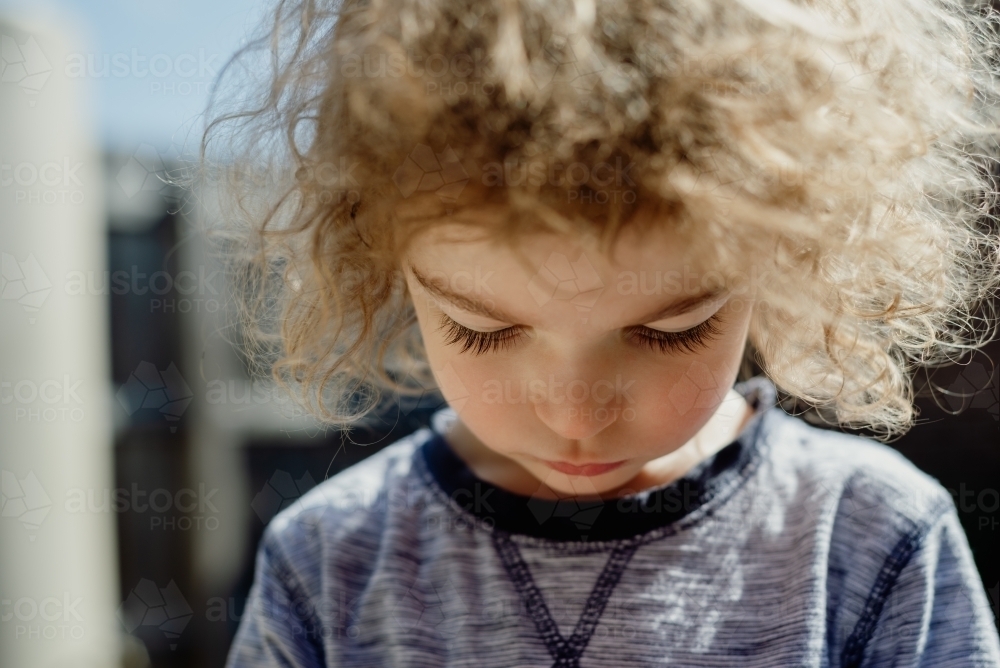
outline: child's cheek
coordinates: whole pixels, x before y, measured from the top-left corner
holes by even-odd
[[[501,419],[505,416],[509,418],[518,411],[533,410],[532,405],[526,397],[522,397],[517,389],[520,375],[510,362],[495,354],[476,356],[470,353],[459,354],[460,346],[448,346],[436,342],[428,346],[428,359],[443,396],[457,413],[467,420],[474,416]]]
[[[693,437],[713,415],[734,383],[738,372],[738,366],[732,364],[728,350],[712,350],[699,354],[692,354],[665,359],[661,364],[647,364],[631,367],[629,372],[636,381],[630,394],[634,402],[629,406],[635,410],[622,411],[618,426],[622,433],[643,452],[661,456],[681,446]]]
[[[459,414],[464,416],[471,403],[475,404],[482,403],[483,389],[491,387],[490,381],[509,375],[509,363],[496,354],[475,355],[471,352],[461,353],[462,343],[449,345],[445,343],[446,337],[432,313],[425,305],[420,305],[416,310],[422,333],[424,346],[429,364],[442,394],[446,400]]]

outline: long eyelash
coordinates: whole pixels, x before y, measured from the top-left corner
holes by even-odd
[[[446,330],[446,344],[450,345],[460,342],[464,345],[460,352],[464,353],[473,348],[473,354],[478,355],[499,350],[505,350],[513,346],[523,333],[521,326],[514,326],[490,332],[482,332],[470,329],[458,323],[445,314],[440,312],[440,322],[441,328]]]
[[[713,316],[693,328],[679,332],[663,332],[642,326],[630,328],[629,332],[633,335],[633,339],[637,340],[638,344],[663,353],[684,349],[689,352],[695,352],[705,347],[709,342],[722,333],[717,324],[720,319],[718,311]]]
[[[642,326],[634,327],[627,330],[640,345],[662,353],[684,349],[689,352],[696,352],[706,346],[709,342],[722,333],[717,324],[721,320],[718,312],[711,317],[693,328],[679,332],[663,332]],[[440,328],[445,330],[447,346],[462,342],[461,354],[471,350],[477,355],[508,349],[514,346],[523,333],[521,326],[514,326],[490,332],[482,332],[468,328],[458,323],[445,314],[439,313]]]

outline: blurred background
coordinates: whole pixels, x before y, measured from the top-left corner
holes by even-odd
[[[213,79],[262,16],[261,4],[245,0],[0,1],[0,441],[3,504],[0,513],[0,668],[222,666],[251,584],[255,547],[268,520],[314,485],[426,423],[443,401],[435,393],[385,420],[384,427],[352,432],[353,444],[301,414],[272,384],[252,379],[232,342],[241,339],[224,315],[227,293],[221,269],[209,254],[199,223],[206,213],[195,198],[165,183],[166,174],[195,152]],[[1000,342],[995,342],[961,366],[934,371],[930,378],[946,393],[922,390],[920,424],[893,446],[952,491],[995,614],[1000,600],[1000,374]]]

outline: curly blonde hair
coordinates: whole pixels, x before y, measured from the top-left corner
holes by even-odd
[[[411,394],[434,388],[399,262],[413,238],[461,209],[494,202],[510,213],[501,225],[480,223],[489,237],[513,246],[530,233],[594,234],[609,249],[626,227],[672,226],[705,265],[757,270],[762,277],[746,351],[782,392],[833,413],[841,425],[868,428],[886,439],[909,429],[914,419],[912,375],[916,367],[948,364],[989,341],[996,322],[988,307],[1000,281],[1000,256],[993,215],[997,117],[995,12],[955,0],[633,0],[281,0],[258,37],[231,59],[220,76],[202,143],[202,177],[220,195],[233,261],[254,357],[327,422],[349,426],[380,405],[386,393]],[[424,214],[401,217],[398,207],[414,202]],[[551,165],[583,166],[553,179]],[[530,166],[520,176],[504,171],[511,165]]]

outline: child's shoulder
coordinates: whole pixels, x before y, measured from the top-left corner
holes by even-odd
[[[765,436],[768,442],[768,468],[775,484],[793,485],[823,506],[836,501],[837,520],[851,519],[853,524],[892,524],[905,534],[925,528],[953,507],[951,495],[938,480],[922,471],[896,449],[872,439],[818,427],[776,408],[771,410],[775,417],[772,430]]]
[[[396,503],[413,501],[415,495],[408,489],[422,484],[413,470],[414,455],[421,444],[433,433],[427,428],[421,428],[348,467],[316,486],[272,519],[265,531],[265,540],[292,550],[305,543],[317,544],[381,531],[386,509]]]

